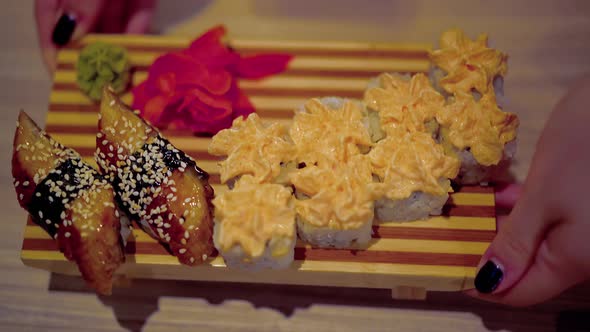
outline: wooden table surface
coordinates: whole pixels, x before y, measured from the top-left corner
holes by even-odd
[[[590,284],[582,285],[549,302],[531,308],[516,309],[483,303],[457,293],[430,293],[427,300],[420,302],[392,300],[389,291],[358,289],[135,280],[128,287],[117,289],[112,297],[99,297],[86,291],[80,279],[56,275],[23,266],[19,254],[26,214],[18,206],[12,186],[9,161],[17,111],[23,109],[43,124],[51,82],[43,67],[37,46],[31,1],[3,1],[1,28],[0,73],[0,142],[5,158],[1,165],[0,192],[4,227],[0,239],[0,331],[7,331],[112,331],[136,330],[155,331],[183,330],[198,331],[298,331],[314,329],[318,331],[366,331],[389,330],[412,331],[590,331]],[[484,6],[471,1],[445,1],[444,6],[436,1],[397,1],[373,0],[370,7],[360,0],[204,1],[161,1],[154,23],[156,31],[194,36],[216,23],[225,23],[233,36],[244,38],[310,40],[345,40],[435,42],[440,32],[451,26],[459,26],[473,33],[489,32],[495,46],[510,54],[510,69],[505,88],[511,110],[520,115],[521,124],[518,158],[512,170],[517,181],[525,177],[539,133],[552,107],[576,77],[590,70],[590,1],[490,1]]]

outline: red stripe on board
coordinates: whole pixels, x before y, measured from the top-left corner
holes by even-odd
[[[364,92],[361,90],[352,90],[322,89],[320,94],[317,89],[299,89],[277,88],[241,88],[250,97],[254,96],[285,97],[304,97],[311,98],[325,95],[334,96],[338,96],[348,98],[362,98]],[[53,91],[72,91],[77,92],[79,89],[76,83],[54,83],[53,87]]]
[[[342,49],[338,50],[330,49],[320,49],[292,47],[283,47],[278,50],[273,47],[233,47],[230,42],[230,46],[243,56],[267,53],[284,53],[299,56],[314,56],[337,57],[345,58],[350,57],[385,58],[408,59],[429,59],[428,50],[385,50],[371,49],[371,45],[367,45],[367,49]],[[126,48],[129,52],[151,52],[158,53],[177,52],[182,50],[182,47],[161,45],[157,45],[157,41],[153,41],[155,45],[139,45],[127,44],[123,42],[116,44]],[[84,43],[77,43],[68,46],[66,49],[73,50],[79,50],[87,44]],[[186,47],[191,43],[187,40]]]
[[[496,234],[495,231],[479,230],[448,229],[428,228],[406,227],[391,227],[373,226],[373,238],[400,239],[410,239],[433,240],[458,241],[491,242]]]
[[[475,267],[479,261],[481,255],[464,254],[427,253],[409,252],[381,251],[355,250],[341,249],[295,248],[295,260],[328,261],[402,264],[436,265],[453,266],[464,266]],[[139,242],[141,243],[130,242],[126,248],[126,254],[165,255],[170,255],[163,246],[155,242],[151,243]],[[47,250],[58,251],[57,242],[50,239],[25,239],[23,242],[23,250]]]
[[[373,263],[409,264],[426,265],[463,266],[476,267],[481,257],[480,255],[462,254],[429,253],[407,252],[383,251],[353,250],[317,249],[295,248],[295,260],[330,261]]]

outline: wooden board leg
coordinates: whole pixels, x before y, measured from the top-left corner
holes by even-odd
[[[397,286],[392,289],[392,298],[399,300],[425,300],[426,298],[427,292],[425,288],[406,286]]]

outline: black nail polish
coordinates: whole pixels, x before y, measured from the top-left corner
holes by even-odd
[[[58,21],[55,27],[52,35],[52,39],[53,43],[59,46],[66,45],[70,40],[76,26],[76,21],[74,16],[67,14],[63,14]]]
[[[500,267],[490,260],[484,265],[482,267],[477,274],[475,280],[475,286],[478,291],[485,294],[492,293],[498,286],[501,282],[503,278],[503,272]]]

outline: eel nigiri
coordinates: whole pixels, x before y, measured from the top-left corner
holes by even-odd
[[[213,230],[212,206],[213,190],[208,181],[208,174],[197,166],[196,162],[189,156],[175,147],[153,127],[119,100],[110,89],[104,88],[100,111],[96,157],[101,171],[108,177],[113,184],[119,204],[131,219],[138,223],[145,232],[163,244],[182,263],[188,265],[196,265],[205,261],[210,257],[214,250],[212,238]]]
[[[59,247],[67,259],[76,262],[81,273],[87,284],[101,294],[111,294],[114,272],[125,260],[123,248],[125,239],[129,232],[128,225],[121,222],[121,215],[115,204],[115,195],[111,184],[93,168],[82,160],[79,154],[73,150],[65,147],[41,130],[26,113],[20,112],[13,145],[12,170],[18,202],[30,215],[32,219],[57,241]]]

